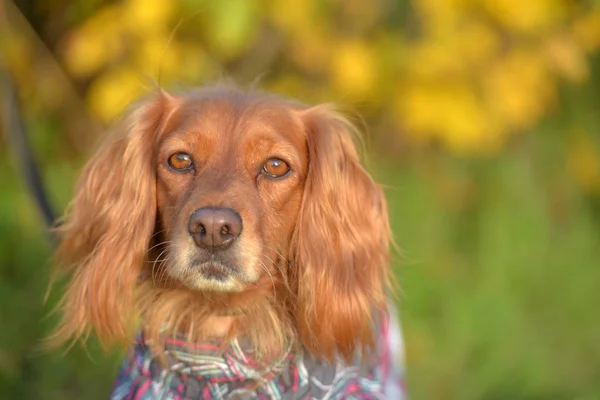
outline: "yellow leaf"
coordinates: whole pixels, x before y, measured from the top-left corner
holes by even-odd
[[[364,0],[332,0],[336,13],[342,18],[351,23],[354,31],[357,32],[365,32],[371,30],[380,22],[381,18],[387,7],[382,1]]]
[[[485,8],[490,14],[493,17],[510,31],[516,33],[541,34],[547,31],[551,28],[560,25],[567,14],[564,0],[484,0],[483,4]]]
[[[466,21],[449,28],[445,31],[426,34],[413,44],[407,51],[407,62],[409,73],[421,77],[427,77],[437,79],[441,78],[448,79],[448,75],[458,75],[465,76],[472,75],[475,69],[483,67],[496,56],[500,49],[500,39],[498,33],[488,26],[480,22],[474,21]]]
[[[332,48],[338,44],[331,38],[327,31],[317,24],[313,26],[310,30],[299,31],[289,39],[288,51],[288,55],[293,62],[300,67],[308,71],[315,72],[320,72],[327,69],[332,55]]]
[[[600,46],[600,9],[595,9],[575,21],[573,25],[573,35],[576,42],[580,44],[589,52],[597,51]]]
[[[215,76],[221,67],[215,60],[211,59],[205,50],[195,42],[191,42],[175,43],[172,49],[169,49],[168,58],[173,54],[173,59],[164,65],[165,77],[168,75],[193,83],[199,82],[208,77]]]
[[[417,82],[413,81],[404,85],[399,89],[395,104],[397,112],[398,122],[405,127],[407,135],[414,141],[418,143],[428,142],[434,133],[439,130],[440,126],[437,111],[439,107],[439,92],[433,88],[428,87],[424,82]]]
[[[498,33],[492,27],[474,19],[472,19],[462,24],[458,30],[454,40],[457,44],[458,53],[452,54],[448,50],[448,57],[455,58],[461,58],[471,68],[482,65],[490,60],[497,55],[501,48],[501,40]]]
[[[294,34],[305,30],[316,22],[313,13],[314,0],[291,0],[281,1],[275,0],[270,3],[270,6],[267,11],[269,19],[273,21],[276,26],[284,32]]]
[[[357,41],[337,43],[333,51],[331,73],[334,84],[341,93],[357,98],[365,97],[374,91],[376,67],[373,53],[366,43]]]
[[[267,89],[275,93],[301,98],[307,101],[311,99],[309,97],[311,94],[309,89],[307,92],[307,85],[303,81],[303,77],[297,75],[292,73],[288,73],[278,77],[270,82],[265,82]]]
[[[111,5],[106,7],[99,11],[75,30],[67,42],[63,51],[65,63],[70,72],[77,78],[85,78],[90,76],[107,64],[117,58],[124,50],[120,8],[115,5]]]
[[[231,59],[237,57],[253,43],[258,32],[257,13],[257,5],[253,2],[245,0],[221,0],[211,2],[208,9],[209,19],[207,22],[207,34],[211,46],[223,59]]]
[[[121,12],[123,13],[123,23],[131,32],[140,37],[157,32],[169,31],[174,27],[171,25],[172,19],[175,14],[177,2],[170,0],[126,0],[123,5]]]
[[[152,35],[141,41],[134,48],[133,57],[137,66],[153,76],[157,75],[159,68],[165,69],[165,64],[169,64],[174,61],[175,63],[179,60],[172,60],[175,58],[173,48],[177,45],[173,42],[168,44],[168,37],[165,35]]]
[[[397,101],[397,108],[399,121],[412,141],[418,143],[425,143],[436,139],[453,152],[461,154],[487,154],[496,152],[504,142],[506,132],[500,129],[497,123],[490,119],[482,105],[470,86],[465,82],[438,82],[429,84],[422,82],[408,84],[399,93]]]
[[[122,113],[128,105],[146,91],[142,83],[141,75],[133,69],[124,66],[113,68],[94,80],[88,91],[87,99],[88,105],[95,116],[96,116],[104,122],[109,122]]]
[[[438,119],[441,123],[438,135],[441,141],[452,151],[459,154],[481,154],[497,150],[501,137],[496,127],[487,120],[486,111],[482,108],[481,103],[473,91],[466,82],[461,83],[457,82],[447,86],[441,99]]]
[[[487,103],[491,109],[494,116],[505,126],[512,130],[530,128],[542,117],[553,102],[556,95],[555,81],[546,64],[545,59],[532,50],[524,49],[516,49],[493,65],[483,82],[483,86]]]
[[[407,59],[407,64],[410,74],[420,78],[434,79],[451,74],[455,74],[463,72],[466,66],[463,59],[456,56],[456,43],[449,43],[445,40],[441,41],[432,38],[428,38],[415,44],[408,49],[409,55]]]
[[[589,72],[587,61],[584,53],[580,47],[567,36],[562,35],[550,38],[546,43],[545,49],[552,66],[562,75],[569,80],[575,83],[580,83],[584,81],[588,78]]]
[[[455,24],[457,20],[463,17],[471,0],[414,0],[413,4],[423,23],[425,29],[429,32],[435,32],[446,31]]]

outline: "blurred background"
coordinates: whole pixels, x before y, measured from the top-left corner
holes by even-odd
[[[408,388],[411,399],[599,399],[600,391],[600,261],[600,1],[596,0],[219,0],[50,0],[46,1],[0,0],[0,60],[13,75],[23,107],[23,118],[53,206],[62,211],[69,200],[77,174],[107,125],[133,100],[158,85],[168,89],[184,88],[228,77],[245,86],[258,80],[260,87],[313,103],[333,100],[364,119],[370,171],[386,186],[395,237],[403,250],[394,264],[401,284],[400,307],[407,348]],[[57,319],[47,316],[61,289],[58,285],[44,304],[51,267],[51,250],[41,215],[26,188],[18,156],[2,131],[0,139],[0,397],[32,399],[107,399],[122,354],[101,352],[92,339],[87,353],[77,346],[69,352],[39,353],[35,348]]]

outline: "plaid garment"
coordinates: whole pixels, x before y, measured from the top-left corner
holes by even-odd
[[[383,399],[401,400],[405,398],[402,336],[395,314],[391,313],[390,319],[381,322],[381,341],[378,353],[378,360],[366,366],[357,361],[347,366],[340,362],[334,365],[315,358],[302,350],[296,353],[288,352],[280,358],[266,365],[257,363],[253,360],[251,351],[243,351],[238,341],[232,341],[224,352],[213,344],[196,344],[192,350],[185,342],[175,339],[169,340],[166,345],[165,354],[169,366],[165,368],[155,357],[143,337],[139,334],[132,351],[132,357],[125,360],[121,368],[111,396],[112,400],[130,399],[135,400],[162,399],[174,400],[195,399],[255,399],[278,400],[315,399],[353,399],[360,400]]]

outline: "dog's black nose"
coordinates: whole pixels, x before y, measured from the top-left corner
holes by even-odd
[[[188,225],[188,230],[198,247],[214,250],[227,248],[242,233],[242,220],[239,214],[234,210],[229,208],[211,207],[204,207],[194,211],[189,220]]]

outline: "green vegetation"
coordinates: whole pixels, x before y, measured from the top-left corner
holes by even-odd
[[[407,343],[408,388],[412,399],[600,399],[600,318],[595,317],[600,301],[600,63],[600,12],[595,1],[528,0],[474,1],[289,1],[289,9],[282,10],[277,1],[258,2],[256,8],[243,1],[156,0],[112,2],[80,0],[67,7],[18,2],[35,29],[31,29],[11,2],[0,6],[0,53],[8,60],[19,85],[30,137],[54,205],[62,210],[67,204],[77,172],[96,141],[97,126],[112,119],[130,99],[144,92],[145,73],[155,79],[160,64],[165,88],[178,81],[194,84],[229,74],[244,83],[267,71],[260,86],[311,102],[331,100],[348,104],[367,120],[370,168],[387,190],[393,229],[402,254],[396,255],[395,266],[401,286],[400,310]],[[123,355],[103,352],[92,339],[87,353],[78,345],[68,352],[39,353],[38,345],[57,319],[48,315],[62,290],[59,283],[43,304],[53,262],[41,218],[21,178],[15,157],[1,132],[0,153],[0,399],[106,399]],[[165,53],[171,32],[181,16],[186,17]]]

